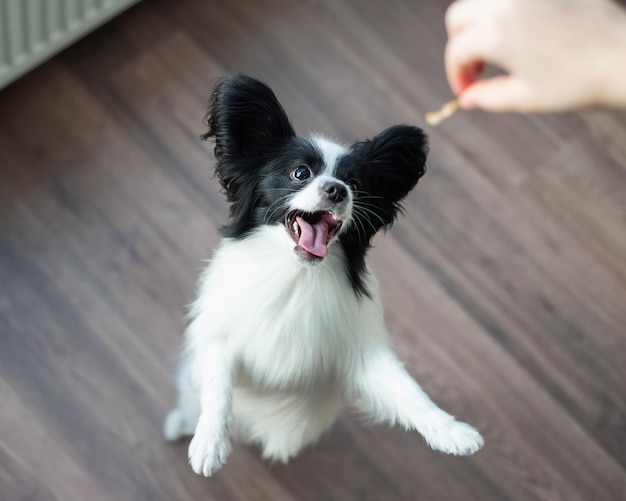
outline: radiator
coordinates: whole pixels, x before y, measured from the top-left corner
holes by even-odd
[[[0,89],[67,46],[139,0],[0,0]]]

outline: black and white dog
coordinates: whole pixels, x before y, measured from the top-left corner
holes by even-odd
[[[231,205],[231,219],[223,231],[223,238],[200,282],[198,296],[192,308],[180,371],[178,404],[165,421],[164,430],[167,440],[193,434],[188,458],[195,473],[210,475],[223,465],[231,450],[231,437],[261,446],[263,458],[286,461],[320,438],[347,404],[366,412],[369,416],[419,432],[431,448],[450,454],[468,455],[480,449],[484,440],[476,430],[437,407],[403,367],[392,348],[385,328],[377,281],[364,261],[373,235],[392,224],[402,201],[424,173],[428,141],[420,128],[403,125],[391,127],[372,139],[345,146],[316,135],[297,137],[280,103],[266,85],[242,74],[222,81],[213,93],[207,118],[208,130],[204,138],[215,140],[216,173]]]

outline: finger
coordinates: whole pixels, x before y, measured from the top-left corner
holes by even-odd
[[[445,24],[448,36],[451,37],[457,34],[474,21],[478,19],[483,10],[481,4],[485,3],[484,0],[458,0],[454,2],[447,8],[445,16]]]
[[[479,108],[487,111],[496,112],[519,111],[530,111],[530,104],[528,100],[528,93],[526,88],[520,80],[508,75],[503,75],[478,81],[470,85],[459,97],[459,103],[461,107],[466,109]]]
[[[472,29],[461,33],[450,40],[446,46],[445,57],[445,68],[448,81],[453,92],[457,95],[461,94],[465,89],[474,83],[484,68],[485,63],[490,57],[489,43],[488,38],[484,34]]]
[[[477,60],[468,63],[460,68],[457,75],[458,81],[459,94],[460,94],[477,81],[484,70],[485,66],[485,62],[481,60]]]

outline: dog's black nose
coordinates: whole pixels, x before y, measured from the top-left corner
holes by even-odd
[[[326,193],[330,201],[337,203],[343,201],[347,196],[347,189],[344,185],[337,182],[327,182],[323,187],[324,192]]]

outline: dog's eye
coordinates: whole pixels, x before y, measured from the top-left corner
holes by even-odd
[[[356,179],[352,178],[347,181],[348,186],[350,187],[352,191],[356,192],[360,188],[360,184],[358,180]]]
[[[300,181],[304,181],[310,178],[312,174],[311,170],[308,166],[303,164],[304,165],[299,165],[292,173],[291,175],[294,180]]]

